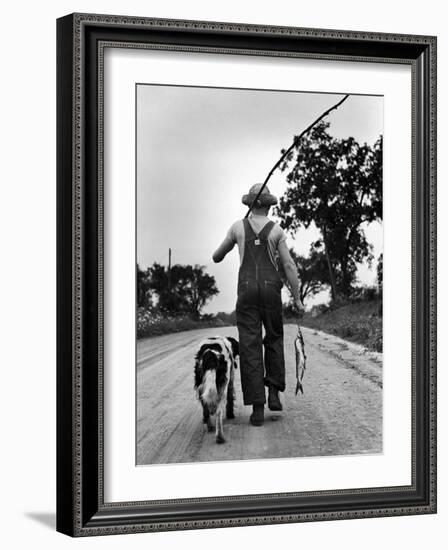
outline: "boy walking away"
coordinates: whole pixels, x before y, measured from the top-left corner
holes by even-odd
[[[256,202],[249,217],[234,223],[230,228],[225,239],[212,256],[215,263],[221,262],[237,243],[240,257],[236,311],[237,325],[239,334],[241,379],[244,405],[252,405],[253,409],[250,419],[251,425],[260,426],[264,423],[265,386],[268,386],[268,408],[273,411],[283,410],[278,393],[285,390],[285,368],[283,342],[283,326],[281,292],[283,283],[278,271],[276,258],[278,256],[282,265],[297,308],[302,312],[303,306],[299,297],[299,286],[297,270],[286,245],[286,237],[280,226],[268,218],[269,208],[277,203],[277,199],[266,186]],[[262,185],[255,184],[242,199],[243,204],[251,206]],[[262,326],[265,330],[265,336],[262,340]]]

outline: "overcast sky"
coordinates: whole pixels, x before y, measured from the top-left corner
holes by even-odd
[[[289,146],[294,138],[324,111],[341,99],[343,95],[302,92],[285,92],[146,85],[137,85],[137,261],[142,269],[156,262],[168,265],[168,250],[171,246],[173,263],[205,265],[208,272],[215,276],[220,293],[205,307],[208,312],[233,311],[236,300],[236,286],[239,263],[237,247],[219,265],[212,262],[211,255],[223,239],[231,224],[244,216],[247,208],[241,203],[241,198],[253,183],[262,182],[280,156],[280,150]],[[383,132],[383,98],[374,96],[351,96],[338,110],[331,113],[327,120],[331,123],[329,132],[340,139],[352,136],[360,142],[373,144]],[[318,237],[316,229],[298,230],[294,238],[288,236],[288,244],[307,256],[310,243]],[[382,226],[375,222],[366,228],[367,237],[374,247],[375,258],[382,252]],[[276,171],[268,184],[272,193],[279,196],[285,191],[285,172]],[[375,263],[372,269],[361,265],[358,271],[359,282],[370,284],[375,282]],[[329,296],[322,294],[307,305],[326,300]]]

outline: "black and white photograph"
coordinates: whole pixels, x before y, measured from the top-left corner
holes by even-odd
[[[383,250],[383,96],[315,90],[238,89],[155,84],[136,83],[136,184],[136,466],[143,465],[382,454],[383,450],[383,335],[382,294]]]
[[[432,0],[418,6],[379,0],[369,6],[355,0],[308,2],[180,1],[37,2],[6,3],[4,10],[1,101],[3,139],[2,176],[2,364],[5,375],[2,387],[2,547],[8,550],[73,550],[76,543],[90,550],[173,550],[272,550],[290,545],[317,550],[388,550],[397,540],[404,550],[441,549],[448,522],[448,476],[443,473],[448,452],[447,347],[442,333],[448,322],[448,263],[442,238],[447,235],[448,167],[442,160],[447,149],[448,40],[444,3]]]

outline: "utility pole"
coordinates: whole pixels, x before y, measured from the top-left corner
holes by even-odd
[[[170,293],[171,289],[171,248],[169,248],[169,252],[168,267],[168,290]]]

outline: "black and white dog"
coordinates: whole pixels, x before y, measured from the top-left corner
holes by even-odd
[[[216,443],[225,443],[223,431],[223,420],[224,406],[226,410],[226,419],[234,418],[234,370],[237,366],[236,360],[239,355],[239,346],[238,341],[230,337],[217,336],[208,338],[200,342],[198,351],[195,358],[194,379],[194,386],[198,398],[202,405],[203,411],[203,422],[207,424],[208,431],[212,431],[213,427],[210,416],[216,415]]]

